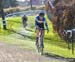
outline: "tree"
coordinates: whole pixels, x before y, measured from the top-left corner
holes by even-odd
[[[3,0],[4,9],[5,8],[11,7],[15,7],[19,4],[17,4],[17,0]]]
[[[30,0],[31,10],[32,8],[32,0]]]
[[[0,0],[0,9],[1,17],[2,17],[3,29],[6,30],[7,28],[6,27],[6,23],[5,16],[3,8],[3,0]]]
[[[16,7],[18,5],[16,0],[10,0],[10,3],[11,7]]]

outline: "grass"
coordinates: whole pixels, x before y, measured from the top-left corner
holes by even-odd
[[[35,50],[35,29],[34,24],[35,16],[29,16],[28,19],[28,32],[30,33],[27,33],[23,31],[25,31],[22,27],[22,22],[21,17],[19,17],[11,18],[7,19],[8,26],[7,24],[8,31],[7,29],[6,31],[2,29],[2,24],[0,24],[1,25],[0,30],[0,39],[2,42],[6,42],[6,43],[20,46],[21,48],[25,48],[33,50],[34,48]],[[49,22],[48,18],[46,18],[49,25],[50,32],[47,34],[47,32],[45,32],[45,40],[44,38],[45,46],[45,52],[47,52],[47,53],[56,55],[67,58],[75,58],[75,53],[74,56],[71,52],[71,50],[68,50],[67,45],[65,42],[66,41],[61,40],[57,34],[52,32],[53,31],[51,22]],[[24,32],[23,35],[20,31],[22,31]]]

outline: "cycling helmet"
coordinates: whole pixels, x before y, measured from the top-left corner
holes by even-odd
[[[40,12],[39,15],[40,16],[44,16],[46,14],[44,12]]]

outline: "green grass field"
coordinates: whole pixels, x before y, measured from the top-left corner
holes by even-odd
[[[34,24],[35,16],[29,16],[28,19],[28,26],[27,30],[29,31],[25,31],[23,27],[22,26],[22,22],[21,17],[16,17],[7,19],[7,23],[8,25],[7,26],[8,30],[3,30],[2,28],[2,24],[0,21],[0,41],[3,42],[10,44],[17,45],[21,47],[21,48],[25,48],[33,50],[35,50],[35,29]],[[46,16],[47,20],[48,24],[49,24],[49,28],[50,32],[49,33],[45,32],[45,37],[44,41],[45,45],[44,51],[50,54],[56,55],[67,58],[75,58],[75,53],[74,56],[71,52],[71,50],[68,50],[67,45],[65,42],[66,41],[61,40],[57,34],[52,32],[53,31],[51,22],[49,21],[47,17]],[[23,32],[25,33],[21,33],[21,31]],[[1,22],[1,18],[0,20]]]

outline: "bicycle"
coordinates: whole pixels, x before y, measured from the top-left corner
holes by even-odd
[[[74,47],[75,35],[75,29],[71,29],[73,30],[66,30],[65,32],[66,40],[68,44],[68,49],[72,49],[72,54],[74,54]]]
[[[43,55],[43,51],[44,45],[43,40],[44,42],[44,36],[42,32],[42,30],[47,30],[45,29],[40,29],[39,38],[38,37],[38,42],[36,46],[37,46],[38,53],[42,53],[40,54]]]
[[[74,47],[75,35],[75,29],[72,29],[72,52],[74,55]]]
[[[27,22],[24,22],[23,25],[23,26],[26,30],[27,24]]]

